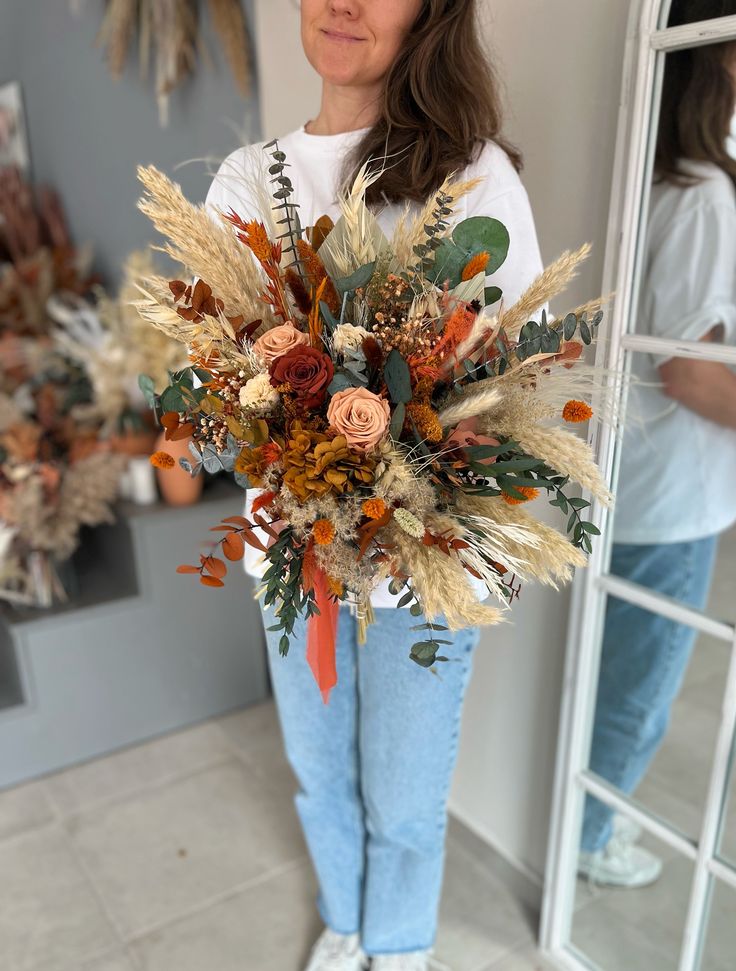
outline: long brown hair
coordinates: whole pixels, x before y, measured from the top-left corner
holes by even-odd
[[[727,62],[736,50],[736,41],[706,45],[667,53],[666,58],[655,160],[655,182],[666,181],[682,187],[696,185],[701,179],[682,169],[680,161],[686,159],[711,162],[728,174],[736,187],[736,160],[727,152],[727,139],[736,106],[736,89]],[[668,26],[672,27],[736,14],[736,0],[673,0]]]
[[[496,72],[485,55],[480,41],[476,0],[425,0],[400,53],[385,79],[380,117],[345,159],[342,175],[342,184],[350,184],[361,165],[370,160],[372,169],[383,168],[382,176],[366,191],[366,201],[370,204],[410,201],[423,202],[452,171],[460,171],[474,160],[476,151],[487,137],[503,147],[518,172],[523,168],[522,154],[501,135],[502,109]]]

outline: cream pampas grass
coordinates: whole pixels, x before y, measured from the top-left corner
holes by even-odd
[[[143,285],[136,286],[142,298],[132,304],[143,319],[165,334],[192,349],[203,359],[209,359],[213,364],[228,365],[249,375],[252,371],[252,359],[250,355],[241,351],[235,343],[231,325],[224,316],[215,317],[205,314],[202,323],[188,322],[177,313],[172,298],[163,291],[160,278],[151,278]]]
[[[449,428],[464,420],[481,415],[491,410],[502,401],[502,391],[490,385],[476,392],[467,392],[439,412],[439,420],[443,428]]]
[[[499,323],[509,337],[516,337],[521,327],[537,313],[542,306],[564,290],[575,276],[579,265],[587,258],[591,251],[591,245],[586,243],[575,252],[565,251],[555,262],[545,269],[522,295],[516,303],[501,314]]]
[[[147,191],[138,204],[140,210],[150,218],[156,228],[169,241],[162,249],[174,260],[183,264],[193,275],[202,279],[211,287],[214,295],[223,300],[228,317],[242,314],[247,321],[259,318],[270,319],[270,327],[275,324],[266,305],[258,298],[263,288],[262,275],[250,252],[237,238],[231,227],[215,224],[203,206],[196,206],[187,201],[179,186],[153,166],[138,166],[138,176]]]
[[[524,528],[529,536],[536,537],[536,546],[527,542],[519,543],[509,536],[505,537],[505,545],[513,555],[524,561],[526,574],[546,584],[557,588],[560,583],[569,581],[572,577],[574,567],[583,567],[587,562],[585,554],[554,528],[537,520],[521,506],[510,506],[500,498],[463,495],[457,502],[457,512],[482,517],[501,526],[513,525]]]
[[[441,615],[445,617],[449,628],[453,631],[474,624],[495,624],[504,620],[501,609],[479,603],[469,580],[469,576],[457,558],[447,556],[436,547],[420,545],[392,522],[385,530],[392,549],[391,556],[399,569],[411,574],[411,584],[420,599],[426,618],[431,621]]]
[[[548,428],[537,426],[519,432],[515,438],[527,453],[542,460],[562,475],[567,476],[589,491],[604,504],[610,505],[613,498],[594,459],[592,451],[585,441],[576,434],[564,428],[556,427]]]

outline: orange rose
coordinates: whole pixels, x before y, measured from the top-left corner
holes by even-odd
[[[387,401],[363,387],[345,389],[333,395],[327,410],[327,417],[330,424],[338,433],[344,435],[350,447],[366,451],[373,449],[384,436],[390,421],[390,408]]]
[[[267,331],[254,341],[254,351],[269,365],[276,359],[295,347],[309,343],[308,335],[299,330],[291,323],[285,323]]]

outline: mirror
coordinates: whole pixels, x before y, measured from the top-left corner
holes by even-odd
[[[607,547],[591,565],[593,576],[581,581],[569,651],[576,680],[569,731],[563,718],[561,770],[569,787],[558,799],[551,858],[556,869],[548,885],[543,936],[551,953],[565,952],[565,968],[594,965],[603,971],[732,968],[736,944],[736,924],[722,916],[734,891],[725,884],[709,893],[709,863],[718,852],[736,887],[736,795],[724,816],[727,756],[736,722],[732,692],[736,589],[736,2],[718,0],[642,3],[639,27],[651,37],[648,45],[636,36],[638,58],[630,119],[622,119],[617,202],[614,206],[608,269],[618,295],[608,365],[628,368],[623,429],[617,440],[600,443],[610,456],[615,507],[607,518]],[[707,947],[698,954],[710,912]]]
[[[572,935],[572,944],[600,967],[609,971],[663,971],[677,968],[677,960],[681,947],[693,869],[692,862],[683,858],[653,837],[644,836],[639,845],[654,857],[662,861],[662,871],[656,883],[648,889],[623,892],[579,881],[576,890]]]

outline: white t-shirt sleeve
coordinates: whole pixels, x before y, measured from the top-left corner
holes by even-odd
[[[648,333],[652,336],[677,340],[698,341],[717,324],[724,325],[724,343],[734,343],[736,336],[736,309],[734,283],[736,272],[736,208],[705,199],[666,224],[660,243],[650,254],[648,269],[643,285],[645,289],[642,302]],[[669,360],[670,354],[652,355],[656,367]]]

